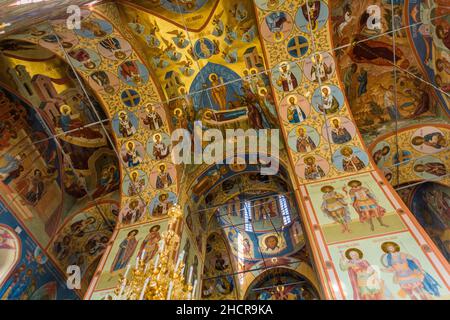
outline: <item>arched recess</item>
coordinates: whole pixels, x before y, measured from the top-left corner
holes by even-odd
[[[258,275],[249,286],[244,296],[244,300],[319,300],[319,295],[317,289],[308,281],[306,277],[294,270],[277,267],[265,271]]]
[[[407,205],[418,221],[428,234],[447,260],[450,261],[450,186],[437,182],[426,182],[421,184],[403,189],[399,192],[403,200]]]
[[[116,141],[106,139],[112,132],[107,115],[107,110],[100,104],[95,92],[83,81],[76,78],[69,64],[40,43],[35,44],[14,38],[9,40],[11,45],[17,41],[18,49],[4,47],[0,59],[1,79],[0,99],[3,107],[0,118],[2,135],[0,167],[2,198],[9,202],[12,212],[44,249],[60,271],[65,274],[68,265],[72,264],[76,257],[91,261],[92,255],[82,239],[74,237],[69,246],[65,247],[66,253],[72,262],[56,259],[52,252],[55,242],[61,235],[61,227],[67,223],[73,213],[81,209],[96,211],[99,217],[99,223],[109,232],[103,242],[107,243],[116,224],[117,214],[112,220],[108,215],[114,211],[104,206],[103,201],[117,204],[120,199],[119,185],[120,181],[120,171],[119,162],[113,150]],[[88,284],[92,277],[92,273],[84,276],[81,292],[85,291]],[[93,239],[89,239],[88,245],[94,245]],[[87,265],[81,265],[83,274]],[[88,100],[92,101],[92,106],[88,105]],[[28,50],[19,50],[25,46]]]
[[[271,268],[282,267],[292,270],[302,270],[315,286],[319,286],[309,254],[309,249],[304,233],[303,223],[299,214],[300,207],[294,195],[291,179],[291,172],[285,162],[278,159],[271,160],[279,162],[279,170],[277,175],[261,175],[261,164],[238,165],[228,164],[214,165],[207,168],[188,184],[184,185],[186,192],[182,198],[187,208],[185,217],[188,232],[193,235],[193,242],[203,264],[202,285],[202,299],[223,299],[235,294],[238,299],[242,299],[250,283],[260,274]],[[219,246],[210,244],[206,235],[212,234],[226,243]],[[221,292],[223,284],[233,288],[233,292]],[[249,157],[249,155],[239,154],[238,157]],[[223,252],[219,252],[222,246]]]
[[[153,209],[158,207],[162,195],[170,195],[170,202],[175,204],[178,181],[178,168],[172,165],[169,157],[159,157],[152,151],[156,134],[163,136],[164,142],[170,149],[170,142],[166,141],[171,129],[170,121],[159,93],[159,88],[145,62],[139,55],[132,36],[122,25],[115,3],[107,3],[98,6],[82,8],[82,30],[67,30],[64,17],[50,21],[24,33],[20,37],[25,37],[34,43],[43,44],[59,56],[70,63],[74,70],[74,75],[94,91],[98,99],[106,108],[107,117],[113,128],[112,140],[117,142],[114,146],[114,150],[120,161],[121,203],[116,228],[97,269],[85,298],[90,298],[94,290],[99,287],[98,281],[103,272],[107,278],[114,278],[118,273],[111,276],[110,269],[104,267],[107,257],[116,253],[111,251],[114,247],[117,235],[122,228],[137,224],[148,230],[156,221],[160,223],[167,218],[166,212],[157,213]],[[156,177],[163,163],[172,175],[172,185],[161,188],[157,187],[152,177]],[[157,126],[152,126],[147,117],[152,112],[157,113],[162,122]],[[121,128],[120,121],[122,116],[131,121],[132,128],[128,131]],[[119,53],[108,49],[108,43],[121,43],[123,50]],[[139,179],[144,181],[145,193],[140,183],[132,182],[133,171]],[[64,51],[58,45],[58,37],[61,41]],[[147,229],[146,224],[150,224]]]
[[[1,224],[0,227],[0,288],[12,272],[17,264],[21,256],[21,245],[19,237],[16,234],[9,226]]]

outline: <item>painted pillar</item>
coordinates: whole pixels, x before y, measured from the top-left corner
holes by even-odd
[[[305,2],[255,0],[255,6],[260,32],[264,42],[265,57],[269,67],[283,133],[289,145],[289,158],[296,171],[298,190],[296,195],[301,206],[301,214],[312,249],[312,253],[326,299],[444,299],[449,297],[449,265],[393,189],[386,180],[377,170],[372,160],[368,155],[352,116],[344,94],[344,87],[335,70],[336,66],[332,49],[330,15],[327,1],[309,1],[309,11]],[[308,16],[312,17],[310,24]]]

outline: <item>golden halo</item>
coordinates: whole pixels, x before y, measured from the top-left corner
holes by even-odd
[[[126,115],[126,112],[124,111],[120,111],[118,114],[119,118],[121,115]]]
[[[348,150],[350,154],[353,154],[353,152],[352,148],[351,148],[347,146],[346,146],[342,148],[340,152],[343,156],[345,150]]]
[[[177,90],[180,95],[186,94],[185,88],[186,87],[182,86],[177,89],[179,90]],[[182,92],[183,90],[184,92],[185,93]]]
[[[137,170],[133,170],[135,171],[130,172],[130,177],[131,177],[135,174],[137,174],[137,177],[139,177],[139,172]]]
[[[362,251],[356,248],[350,248],[345,251],[345,257],[349,260],[351,260],[350,253],[351,252],[353,251],[358,253],[359,257],[359,259],[362,259],[363,257],[363,255]]]
[[[206,110],[208,111],[205,111],[203,115],[204,119],[209,120],[213,119],[212,118],[212,116],[213,114],[211,110]]]
[[[256,73],[258,73],[257,69],[254,67],[249,70],[250,72],[251,75],[253,71]]]
[[[319,53],[315,54],[311,56],[311,61],[315,64],[317,62],[316,60],[316,56],[318,56],[318,63],[319,62],[323,61],[323,56]]]
[[[260,87],[258,90],[258,94],[263,97],[267,94],[267,89],[264,87]],[[262,91],[266,91],[266,94],[263,94]]]
[[[333,191],[334,189],[334,187],[330,185],[326,185],[324,186],[320,189],[322,193],[329,192],[325,190],[328,190]]]
[[[297,134],[299,134],[301,130],[302,131],[306,134],[306,132],[305,128],[300,126],[300,128],[299,126],[296,130]]]
[[[152,138],[155,143],[156,143],[157,140],[156,137],[159,136],[161,141],[162,139],[162,138],[161,134],[157,133],[153,135],[153,138]]]
[[[363,184],[358,180],[352,180],[346,184],[350,187],[352,187],[354,185],[360,186]]]
[[[282,71],[282,67],[285,66],[286,66],[286,69],[289,70],[290,68],[289,64],[286,62],[282,62],[279,67],[279,70]]]
[[[384,253],[389,253],[389,251],[387,249],[388,246],[394,246],[395,250],[395,252],[399,252],[400,251],[400,247],[397,243],[390,241],[382,243],[381,247],[382,251],[386,252]]]
[[[294,104],[297,104],[298,99],[297,98],[295,95],[291,95],[287,97],[287,101],[290,102],[291,98],[294,98]]]
[[[126,149],[129,150],[133,150],[135,147],[135,143],[132,141],[127,141],[126,144]],[[128,146],[131,145],[131,147]]]
[[[281,31],[276,31],[274,34],[274,39],[276,42],[280,42],[284,40],[284,33]]]
[[[164,169],[167,169],[167,165],[165,163],[161,163],[156,166],[159,168],[164,167]]]
[[[327,89],[329,94],[331,94],[331,90],[329,86],[323,86],[321,87],[321,91],[323,94],[323,90],[326,89]]]
[[[65,115],[67,115],[69,112],[70,114],[71,108],[69,105],[63,104],[65,105],[61,105],[59,110],[60,110],[61,113]],[[67,112],[65,111],[63,110],[67,110]]]
[[[316,160],[315,157],[311,156],[308,156],[304,158],[303,161],[305,163],[306,163],[308,159],[312,159],[313,161],[311,162],[315,163]]]
[[[335,118],[330,119],[330,123],[332,123],[336,120],[338,123],[339,125],[341,123],[340,119],[337,117],[333,117]]]
[[[219,79],[218,75],[215,73],[211,73],[208,77],[208,78],[211,82],[214,80],[210,79],[213,77],[211,76],[215,76],[218,80]]]
[[[174,114],[174,115],[178,116],[182,116],[183,114],[183,110],[180,108],[176,108],[176,110],[175,108],[173,112]]]

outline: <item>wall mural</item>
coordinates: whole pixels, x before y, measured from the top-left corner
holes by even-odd
[[[276,113],[267,74],[262,73],[264,66],[257,28],[254,22],[253,10],[250,2],[232,2],[208,1],[203,8],[198,1],[191,4],[196,8],[196,16],[191,16],[182,10],[181,22],[177,16],[170,20],[159,15],[146,14],[145,4],[139,3],[137,5],[126,2],[121,7],[123,15],[146,56],[151,57],[148,62],[163,87],[168,103],[171,121],[174,127],[188,128],[192,133],[194,120],[201,120],[205,130],[209,128],[268,128],[276,125]],[[178,22],[184,25],[186,21],[202,23],[201,27],[193,30],[178,26]],[[207,14],[206,9],[214,3],[214,8]],[[160,6],[155,11],[163,10]],[[166,10],[171,9],[163,5]]]
[[[286,137],[293,129],[301,139],[300,148],[289,148],[288,154],[295,167],[303,206],[302,217],[306,228],[305,232],[312,244],[312,252],[324,290],[325,297],[333,299],[378,299],[383,297],[382,292],[386,287],[394,299],[435,298],[439,299],[448,296],[445,279],[448,274],[444,259],[423,232],[417,229],[418,224],[385,181],[377,172],[367,154],[360,135],[353,135],[341,129],[336,142],[328,138],[319,140],[311,129],[298,130],[295,122],[285,121],[282,128]],[[329,21],[330,11],[334,13],[338,6],[346,23],[355,12],[362,14],[366,7],[363,2],[352,2],[345,5],[341,2],[306,0],[297,8],[290,3],[277,3],[268,7],[266,1],[255,1],[261,31],[267,16],[290,17],[294,20],[280,18],[280,24],[285,24],[287,32],[274,29],[274,41],[265,39],[263,48],[268,65],[272,71],[272,81],[277,84],[275,88],[275,101],[277,106],[289,95],[296,94],[310,100],[314,108],[306,120],[302,120],[301,127],[309,126],[319,133],[330,115],[348,118],[353,121],[348,105],[354,93],[347,89],[356,87],[346,83],[346,78],[333,72],[333,64],[325,53],[330,53],[332,60],[337,58],[340,65],[344,65],[342,52],[330,52],[331,35],[341,28],[340,35],[349,34],[343,32],[347,25],[337,26]],[[362,46],[348,46],[349,54],[360,62],[370,61],[378,66],[388,65],[392,55],[368,55]],[[290,40],[301,35],[308,41],[309,47],[305,54],[316,52],[311,59],[306,58],[294,59],[290,52]],[[374,268],[379,268],[378,292],[367,292],[363,279],[374,272]],[[405,261],[414,261],[406,271],[410,278],[398,282],[399,271],[398,266]],[[389,50],[390,45],[370,40],[363,45],[382,52]],[[377,25],[371,30],[366,30],[363,22],[360,29],[352,28],[360,33],[373,34],[381,30]],[[398,63],[403,63],[405,68],[408,59],[398,47]],[[310,60],[315,67],[315,77],[307,77]],[[360,93],[367,97],[362,71]],[[417,280],[410,288],[406,283],[417,276]],[[353,41],[348,39],[344,42],[335,42],[335,46]],[[352,111],[358,122],[358,112]],[[390,72],[385,76],[390,80]],[[368,105],[359,102],[359,106]]]
[[[448,5],[444,0],[421,1],[408,1],[408,23],[414,25],[410,31],[415,51],[421,62],[424,70],[427,76],[427,80],[434,84],[440,90],[435,90],[436,94],[442,102],[442,105],[446,108],[447,114],[449,111],[448,107],[449,97],[448,98],[449,87],[448,78],[450,71],[448,67],[450,60],[448,53],[449,47],[448,38],[450,25],[446,15],[448,11]]]
[[[205,229],[215,233],[226,239],[226,245],[230,253],[230,263],[237,274],[235,278],[238,297],[243,297],[247,288],[254,279],[267,268],[282,265],[293,270],[298,269],[316,284],[317,281],[310,271],[309,258],[301,251],[305,244],[305,240],[294,201],[290,192],[287,169],[281,164],[279,175],[275,176],[261,176],[257,166],[247,165],[237,170],[235,165],[218,165],[212,166],[201,174],[199,178],[193,181],[189,207],[186,217],[186,222],[189,230],[194,230],[199,251],[207,255],[209,244],[204,252],[202,235]]]
[[[388,181],[393,185],[403,185],[407,183],[424,180],[431,179],[431,180],[440,178],[440,182],[448,185],[450,182],[448,176],[448,165],[449,161],[448,144],[450,138],[450,134],[448,125],[442,125],[419,125],[404,128],[398,131],[398,135],[387,134],[379,137],[368,147],[375,162]]]
[[[351,59],[360,64],[388,66],[390,57],[383,55],[390,41],[368,41],[369,49],[380,53],[374,57],[358,45],[346,55],[335,56],[330,50],[334,11],[339,4],[328,1],[303,1],[298,8],[287,2],[253,2],[197,1],[175,9],[168,0],[156,7],[154,14],[149,14],[146,3],[120,5],[121,14],[115,4],[108,3],[83,11],[82,29],[74,32],[65,29],[65,19],[53,20],[13,37],[23,45],[38,44],[70,63],[84,82],[93,89],[112,125],[121,168],[100,170],[99,193],[113,189],[119,172],[123,183],[118,229],[113,233],[113,242],[107,246],[85,298],[109,299],[119,276],[145,246],[153,253],[158,233],[167,229],[167,210],[176,200],[179,170],[172,167],[168,156],[171,149],[168,133],[172,127],[192,128],[192,120],[202,119],[206,128],[267,128],[281,124],[292,169],[285,176],[292,178],[305,228],[304,232],[312,244],[312,253],[325,298],[340,299],[358,298],[373,299],[389,296],[400,299],[449,297],[445,279],[448,275],[443,258],[375,168],[355,127],[362,118],[354,109],[355,123],[349,108],[353,95],[366,98],[371,87],[359,65],[361,83],[356,94],[348,91],[349,77],[336,73],[336,62],[350,67],[350,81],[354,81]],[[224,237],[216,232],[204,239],[195,239],[188,232],[176,245],[181,249],[187,247],[207,252],[205,260],[198,263],[206,278],[216,273],[236,268]],[[58,124],[69,150],[75,155],[85,149],[80,142],[97,144],[105,141],[100,130],[86,129],[77,137],[66,133],[77,126],[76,107],[61,108],[48,104],[49,119],[61,119]],[[244,170],[241,166],[220,167],[195,175],[196,170],[204,170],[204,166],[199,166],[188,180],[193,181],[192,198],[182,202],[188,218],[190,209],[193,217],[198,208],[191,205],[201,199],[201,191],[218,186],[220,175]],[[403,92],[413,103],[405,98],[402,117],[426,117],[440,114],[439,100],[425,88],[418,90],[414,88]],[[237,285],[241,280],[222,276],[213,281],[202,281],[201,295],[221,298],[237,295]],[[80,231],[69,226],[80,221],[84,234],[96,223],[79,207],[80,216],[62,227],[60,232],[75,236]],[[415,74],[421,71],[401,45],[396,53],[399,62]],[[364,279],[373,273],[380,262],[376,292],[364,287]],[[342,5],[343,20],[358,12],[363,18],[365,7],[354,8]],[[409,263],[405,283],[395,281],[405,261]],[[357,36],[366,36],[381,31],[381,25],[371,29],[359,30]],[[273,238],[260,242],[270,250],[279,246]],[[201,226],[207,216],[199,214],[193,225]],[[163,12],[173,12],[173,22],[162,18]],[[102,239],[96,239],[92,246],[103,248]],[[50,87],[44,86],[50,97],[56,97]],[[400,77],[407,88],[412,80]],[[37,83],[48,83],[48,79],[37,77]],[[29,195],[32,202],[40,197],[34,193]],[[343,35],[346,24],[336,27]],[[384,73],[385,83],[389,83],[390,73]],[[34,185],[41,185],[38,172]],[[140,59],[136,48],[148,59]],[[28,91],[25,86],[18,91],[24,94]],[[374,103],[358,103],[378,108]],[[129,28],[118,31],[125,23]],[[388,112],[395,120],[399,115]],[[413,280],[413,287],[405,284]]]
[[[46,254],[53,256],[60,271],[65,273],[68,265],[79,263],[83,275],[81,292],[85,291],[98,262],[97,258],[102,252],[101,247],[97,247],[100,240],[106,245],[116,223],[116,217],[107,217],[107,212],[117,211],[117,203],[114,204],[116,209],[97,214],[97,222],[107,232],[98,239],[83,239],[82,235],[75,236],[63,232],[61,228],[79,210],[92,211],[105,210],[97,205],[104,200],[118,200],[118,192],[120,177],[117,159],[106,136],[110,129],[93,123],[106,118],[104,112],[89,90],[87,97],[67,64],[48,50],[47,45],[41,42],[42,46],[23,41],[19,39],[4,40],[1,52],[0,66],[3,76],[0,81],[13,87],[0,89],[0,97],[3,107],[1,117],[2,143],[1,172],[4,201],[11,201],[12,210],[44,249]],[[42,31],[33,30],[35,34],[42,36]],[[93,99],[93,110],[89,105],[89,99]],[[56,135],[57,140],[50,137]],[[75,224],[71,228],[79,228]]]
[[[51,20],[48,24],[39,25],[19,35],[15,35],[14,38],[25,38],[30,42],[44,46],[71,64],[83,82],[96,91],[97,97],[102,105],[107,106],[106,115],[111,121],[117,146],[112,147],[120,154],[121,170],[114,173],[111,167],[100,171],[98,193],[109,191],[114,182],[120,179],[119,173],[128,179],[128,187],[123,194],[118,220],[120,226],[165,219],[169,207],[176,201],[174,197],[177,184],[177,176],[170,164],[163,165],[160,161],[167,157],[170,147],[166,139],[169,126],[165,116],[165,109],[159,102],[158,91],[147,68],[133,49],[131,36],[125,29],[123,34],[118,32],[115,25],[121,25],[114,3],[108,7],[108,19],[88,10],[82,10],[82,29],[73,31],[67,30],[64,18]],[[71,109],[61,108],[60,112],[66,115],[66,126],[69,130],[77,126]],[[143,189],[144,183],[157,184],[158,188]],[[89,134],[93,132],[86,132],[87,138],[99,138]],[[124,266],[118,263],[119,270],[123,272]],[[99,278],[94,278],[93,289]],[[101,245],[102,239],[96,239],[101,242],[94,245]],[[100,120],[95,113],[96,121]],[[109,268],[108,273],[114,272]],[[90,109],[89,102],[86,109]],[[104,286],[100,280],[100,287]]]
[[[448,97],[418,79],[425,79],[436,85],[433,79],[439,75],[437,87],[442,87],[446,91],[444,80],[449,75],[444,67],[448,60],[442,49],[444,33],[433,32],[433,30],[444,30],[448,24],[444,18],[431,20],[443,14],[443,8],[439,9],[439,1],[395,1],[393,5],[387,0],[376,1],[331,1],[333,37],[334,47],[345,46],[336,52],[346,96],[356,123],[366,143],[370,143],[381,133],[389,132],[412,124],[445,122]],[[392,49],[393,37],[392,33],[382,34],[392,30],[392,25],[397,29],[402,28],[395,32],[396,47],[395,52],[395,62],[398,67],[394,76],[393,72],[394,56]],[[411,24],[417,24],[409,29],[403,26]],[[399,107],[394,108],[394,99]],[[394,93],[394,80],[397,89]]]
[[[402,198],[408,205],[421,225],[427,232],[436,245],[448,261],[450,260],[450,252],[449,245],[450,241],[449,237],[450,209],[450,192],[449,187],[438,183],[428,182],[416,187],[406,188],[402,190],[403,192]]]
[[[10,209],[6,207],[4,203],[0,203],[0,256],[2,259],[2,266],[0,270],[0,300],[60,300],[62,299],[75,300],[79,298],[76,292],[67,288],[65,279],[45,252],[32,235],[16,216],[11,213]]]
[[[110,291],[116,288],[118,281],[118,275],[124,273],[128,265],[135,266],[136,257],[141,256],[143,250],[146,250],[146,262],[153,263],[159,247],[162,233],[167,229],[169,220],[165,219],[158,222],[152,223],[142,223],[117,229],[114,233],[111,240],[113,244],[104,255],[99,267],[100,272],[96,284],[95,291]],[[176,245],[180,245],[180,240],[179,238]]]
[[[313,286],[297,272],[288,269],[280,268],[275,268],[266,271],[255,279],[253,283],[249,287],[245,299],[248,300],[315,300],[319,298],[319,296]]]
[[[205,262],[203,272],[203,276],[201,297],[205,299],[222,300],[232,299],[237,299],[236,286],[232,262],[228,246],[223,236],[218,233],[212,233],[207,237]]]

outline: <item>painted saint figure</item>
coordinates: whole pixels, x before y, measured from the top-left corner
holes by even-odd
[[[290,66],[286,63],[282,63],[280,66],[280,74],[277,80],[277,85],[281,87],[284,92],[288,92],[293,90],[298,87],[298,81],[296,77],[292,71],[290,70]]]
[[[313,180],[319,179],[325,176],[325,172],[323,170],[320,165],[316,164],[316,160],[313,156],[309,156],[304,158],[305,168],[304,174],[306,179]]]
[[[153,156],[154,156],[156,160],[161,160],[165,158],[169,155],[170,151],[170,149],[162,140],[162,138],[160,134],[155,134],[153,137],[154,141],[153,150]]]
[[[340,265],[341,270],[348,272],[353,291],[353,300],[383,300],[392,298],[390,292],[385,286],[384,282],[380,277],[378,273],[368,261],[364,259],[362,251],[356,248],[350,248],[345,251],[345,254],[341,252]]]
[[[318,107],[321,112],[323,112],[328,115],[328,114],[332,114],[337,112],[338,111],[340,106],[338,101],[333,95],[330,88],[328,86],[324,86],[321,88],[322,96],[321,103],[318,104]]]
[[[136,129],[125,111],[120,111],[118,117],[119,115],[119,132],[121,133],[122,137],[129,137],[136,133]]]
[[[344,171],[349,172],[355,172],[361,170],[366,166],[365,164],[357,155],[353,154],[353,152],[352,148],[348,147],[343,147],[341,150],[341,155],[343,156],[342,161],[342,166]]]
[[[111,272],[117,271],[122,269],[126,267],[135,251],[138,242],[135,236],[138,234],[138,230],[134,229],[128,233],[126,238],[120,243],[119,248],[112,264]]]
[[[213,73],[209,75],[209,79],[211,83],[210,88],[211,86],[211,94],[214,101],[219,107],[219,110],[226,110],[227,100],[227,89],[226,85],[223,84],[223,79],[219,78],[216,73]]]
[[[110,37],[108,37],[98,43],[105,49],[113,53],[116,58],[121,60],[122,59],[126,58],[126,54],[123,50],[121,46],[120,41],[116,38]]]
[[[302,109],[297,103],[297,98],[294,96],[290,96],[288,99],[289,105],[287,109],[287,117],[289,122],[292,123],[300,123],[305,120],[306,120],[306,115],[304,111]]]
[[[323,200],[321,208],[326,216],[342,226],[342,233],[346,232],[350,233],[349,223],[351,220],[350,214],[348,210],[348,206],[344,199],[344,195],[341,194],[335,191],[334,187],[329,185],[321,187],[321,191],[324,193],[322,197]]]
[[[168,211],[173,204],[169,199],[169,197],[167,193],[162,193],[164,194],[159,195],[158,199],[159,203],[154,207],[153,212],[152,211],[153,216],[157,217],[165,215],[169,212]]]
[[[156,188],[158,189],[162,189],[167,188],[171,186],[173,182],[170,173],[166,171],[166,166],[165,164],[161,164],[159,167],[159,172],[156,179]]]
[[[274,40],[277,41],[281,41],[283,38],[283,30],[285,26],[285,24],[289,22],[288,18],[285,12],[280,11],[276,11],[269,14],[265,19],[265,21],[269,29],[274,35]]]
[[[127,163],[128,167],[134,167],[138,165],[142,162],[142,157],[137,150],[135,146],[134,142],[130,141],[126,143],[126,153],[123,157],[123,160]]]
[[[139,251],[138,255],[141,256],[144,250],[145,250],[143,262],[146,263],[150,262],[157,253],[159,249],[159,243],[161,239],[162,239],[159,231],[160,229],[160,225],[155,225],[150,228],[149,231],[148,235],[144,238]]]
[[[137,171],[132,171],[130,175],[130,182],[128,186],[128,196],[133,196],[141,194],[141,192],[143,192],[145,185],[145,180],[143,176],[140,180],[139,177],[139,172]]]
[[[44,178],[42,175],[42,171],[38,169],[35,169],[33,175],[29,180],[28,178],[28,187],[24,197],[27,201],[29,203],[34,206],[35,205],[36,205],[43,196],[45,187],[44,182]]]
[[[391,241],[382,243],[381,248],[384,253],[381,258],[381,260],[385,268],[381,270],[385,272],[393,273],[393,282],[400,286],[401,290],[399,294],[402,296],[406,295],[411,299],[416,300],[419,298],[423,300],[428,300],[434,296],[439,297],[440,295],[439,289],[440,285],[429,273],[425,271],[417,258],[409,254],[400,251],[400,246],[396,243]]]
[[[321,82],[323,82],[327,81],[333,72],[333,70],[332,66],[328,66],[323,60],[323,56],[320,54],[315,54],[311,59],[311,60],[313,64],[310,72],[310,76],[311,80],[316,82],[320,81],[318,80],[319,78]]]
[[[361,223],[368,222],[372,231],[374,230],[374,227],[372,219],[376,218],[381,226],[388,227],[388,225],[383,222],[382,218],[386,211],[383,207],[379,205],[376,199],[374,194],[367,188],[362,186],[361,182],[357,180],[353,180],[348,183],[348,185],[350,188],[349,195],[353,203],[353,207],[359,216],[359,220]]]
[[[161,116],[155,111],[155,107],[153,106],[146,105],[144,109],[145,111],[145,116],[143,120],[144,124],[148,126],[150,130],[158,130],[163,127],[163,122]]]
[[[307,135],[304,128],[300,126],[297,130],[297,135],[296,146],[297,152],[305,153],[306,152],[310,152],[316,148],[317,147],[315,143],[312,139],[312,138]]]
[[[342,144],[350,141],[352,138],[350,134],[347,129],[343,126],[341,126],[340,120],[336,118],[331,120],[332,127],[331,128],[331,136],[333,143],[338,144]]]
[[[92,61],[90,55],[86,50],[82,48],[77,48],[79,49],[75,49],[68,52],[68,55],[83,65],[85,68],[90,69],[94,69],[96,66],[95,62]]]
[[[436,161],[434,162],[429,162],[421,164],[416,164],[414,167],[414,172],[415,172],[419,174],[425,173],[424,172],[437,177],[445,176],[447,174],[447,170],[444,164]]]
[[[414,137],[412,140],[412,144],[415,146],[419,146],[423,145],[431,147],[437,150],[446,148],[447,146],[447,142],[443,134],[439,132],[435,132],[424,135],[423,137],[419,136]]]
[[[105,71],[99,70],[101,71],[96,71],[91,74],[91,77],[94,82],[99,86],[103,88],[104,89],[106,93],[111,94],[115,91],[112,85],[108,75]]]
[[[314,31],[318,28],[318,20],[320,13],[321,9],[321,5],[320,1],[314,0],[307,0],[301,7],[302,12],[304,17],[308,22],[309,20],[309,24],[306,26],[308,30],[311,29]]]
[[[133,199],[129,204],[128,208],[121,220],[122,224],[131,224],[137,222],[141,218],[142,212],[142,211],[139,205],[139,200],[135,199]]]

